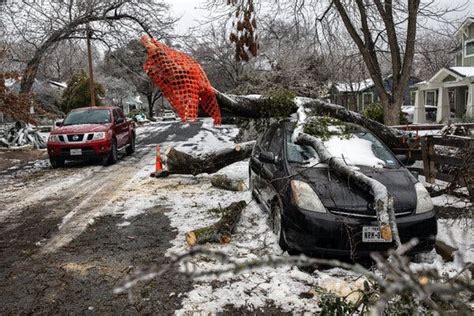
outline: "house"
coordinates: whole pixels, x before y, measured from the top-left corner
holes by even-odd
[[[454,66],[443,68],[436,73],[433,77],[426,81],[421,82],[415,85],[415,102],[414,123],[425,123],[425,105],[437,105],[437,122],[444,122],[448,120],[453,112],[456,117],[474,117],[474,17],[470,17],[465,20],[455,34],[461,44],[457,50],[455,50]]]
[[[329,94],[329,98],[332,103],[341,105],[353,111],[362,112],[372,103],[380,102],[380,98],[376,90],[373,80],[367,79],[360,82],[336,83],[331,86]],[[405,91],[404,100],[404,105],[414,104],[409,91],[411,86],[420,81],[417,77],[410,77],[408,84]],[[386,90],[389,91],[392,89],[393,81],[392,74],[384,79],[383,83]]]

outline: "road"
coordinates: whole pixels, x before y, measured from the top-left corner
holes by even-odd
[[[129,295],[113,295],[112,290],[123,282],[131,274],[152,264],[163,265],[170,259],[164,255],[177,233],[164,214],[166,207],[146,203],[146,198],[138,198],[156,179],[149,178],[149,173],[153,170],[156,144],[178,143],[182,146],[199,150],[194,138],[213,133],[198,123],[183,125],[177,122],[157,124],[139,129],[136,153],[132,156],[121,155],[119,163],[105,168],[99,165],[79,163],[68,164],[65,168],[52,170],[45,161],[16,170],[9,170],[0,174],[0,315],[30,313],[53,314],[113,313],[128,314],[142,313],[169,314],[180,308],[180,295],[190,290],[192,283],[178,273],[171,273],[158,280],[141,285],[133,289]],[[147,208],[146,213],[137,213],[137,207]]]

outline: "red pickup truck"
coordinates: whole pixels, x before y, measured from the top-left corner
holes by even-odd
[[[133,122],[127,120],[120,108],[116,107],[89,107],[72,110],[62,122],[56,125],[59,127],[53,130],[50,135],[47,144],[47,148],[51,164],[53,168],[63,167],[66,160],[84,160],[96,158],[101,159],[104,165],[114,164],[118,158],[118,150],[125,148],[127,154],[132,154],[135,150],[135,127]]]

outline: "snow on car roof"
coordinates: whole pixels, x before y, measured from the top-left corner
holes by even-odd
[[[384,161],[376,157],[372,149],[372,143],[368,140],[359,138],[355,135],[348,139],[337,136],[332,136],[329,140],[324,142],[324,144],[327,149],[334,157],[342,159],[349,165],[358,166],[365,166],[377,168],[382,168],[386,165]]]

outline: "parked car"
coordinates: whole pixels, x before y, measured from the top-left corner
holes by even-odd
[[[425,105],[425,109],[426,121],[429,123],[435,123],[437,118],[437,106],[429,105]],[[408,122],[409,123],[413,123],[414,117],[414,110],[415,110],[413,105],[405,105],[401,107],[401,110],[405,117]],[[453,118],[455,117],[455,113],[451,111],[450,113],[450,117]]]
[[[292,142],[291,137],[296,123],[289,121],[283,121],[268,128],[257,141],[252,153],[249,166],[250,189],[262,208],[268,212],[273,231],[277,234],[281,247],[289,252],[330,257],[366,257],[373,251],[385,251],[394,246],[394,242],[386,242],[381,238],[372,199],[367,193],[360,190],[346,179],[341,179],[322,162],[318,161],[317,153],[310,146],[300,146]],[[418,237],[420,243],[413,249],[413,253],[429,251],[433,248],[437,231],[437,223],[430,196],[422,184],[405,168],[397,157],[372,133],[360,126],[349,123],[350,139],[333,136],[325,143],[331,153],[357,168],[366,175],[384,184],[393,198],[398,227],[402,243]]]
[[[50,135],[47,144],[47,149],[52,167],[56,168],[64,166],[66,160],[76,160],[101,159],[104,165],[114,164],[118,158],[118,150],[125,149],[127,154],[132,154],[135,150],[135,127],[133,122],[126,119],[121,109],[117,107],[88,107],[72,110],[62,122],[57,123],[58,128],[54,129]]]
[[[163,121],[170,120],[176,120],[176,114],[171,110],[164,110],[163,112],[162,119]]]

